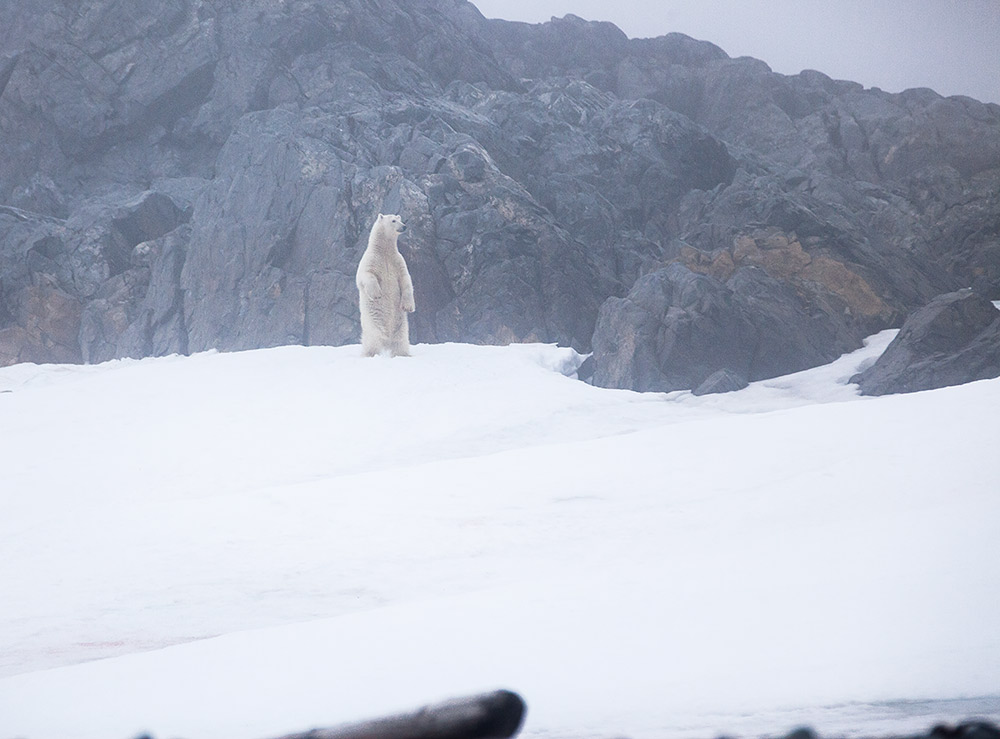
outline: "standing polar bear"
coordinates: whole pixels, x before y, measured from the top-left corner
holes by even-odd
[[[410,356],[407,313],[415,310],[413,287],[406,263],[398,250],[397,238],[406,228],[399,215],[385,215],[380,213],[371,230],[367,247],[360,261],[356,277],[358,290],[362,332],[361,341],[364,356],[373,356],[387,350],[394,356]]]

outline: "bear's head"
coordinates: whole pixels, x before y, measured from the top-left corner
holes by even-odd
[[[390,233],[397,234],[404,232],[406,230],[406,226],[399,215],[393,214],[385,214],[379,213],[377,221],[380,228],[388,230]]]

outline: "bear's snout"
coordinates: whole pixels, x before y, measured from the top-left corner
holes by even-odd
[[[405,224],[401,223],[399,225],[399,232],[401,233],[406,231],[407,230],[407,226]]]

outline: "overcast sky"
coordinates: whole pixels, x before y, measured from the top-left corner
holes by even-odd
[[[776,73],[795,74],[804,69],[816,69],[838,79],[848,79],[896,93],[909,87],[929,87],[944,95],[960,94],[1000,104],[1000,0],[766,0],[520,0],[471,0],[485,16],[540,23],[569,12],[590,20],[611,20],[631,37],[655,36],[675,31],[718,44],[732,57],[746,55],[765,60]]]

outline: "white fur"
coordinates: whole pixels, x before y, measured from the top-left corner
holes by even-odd
[[[359,263],[356,279],[358,289],[362,332],[361,340],[364,356],[373,356],[387,350],[394,356],[409,356],[408,318],[406,314],[415,310],[412,281],[405,262],[398,250],[397,238],[406,227],[399,216],[379,214],[371,230],[368,245]]]

